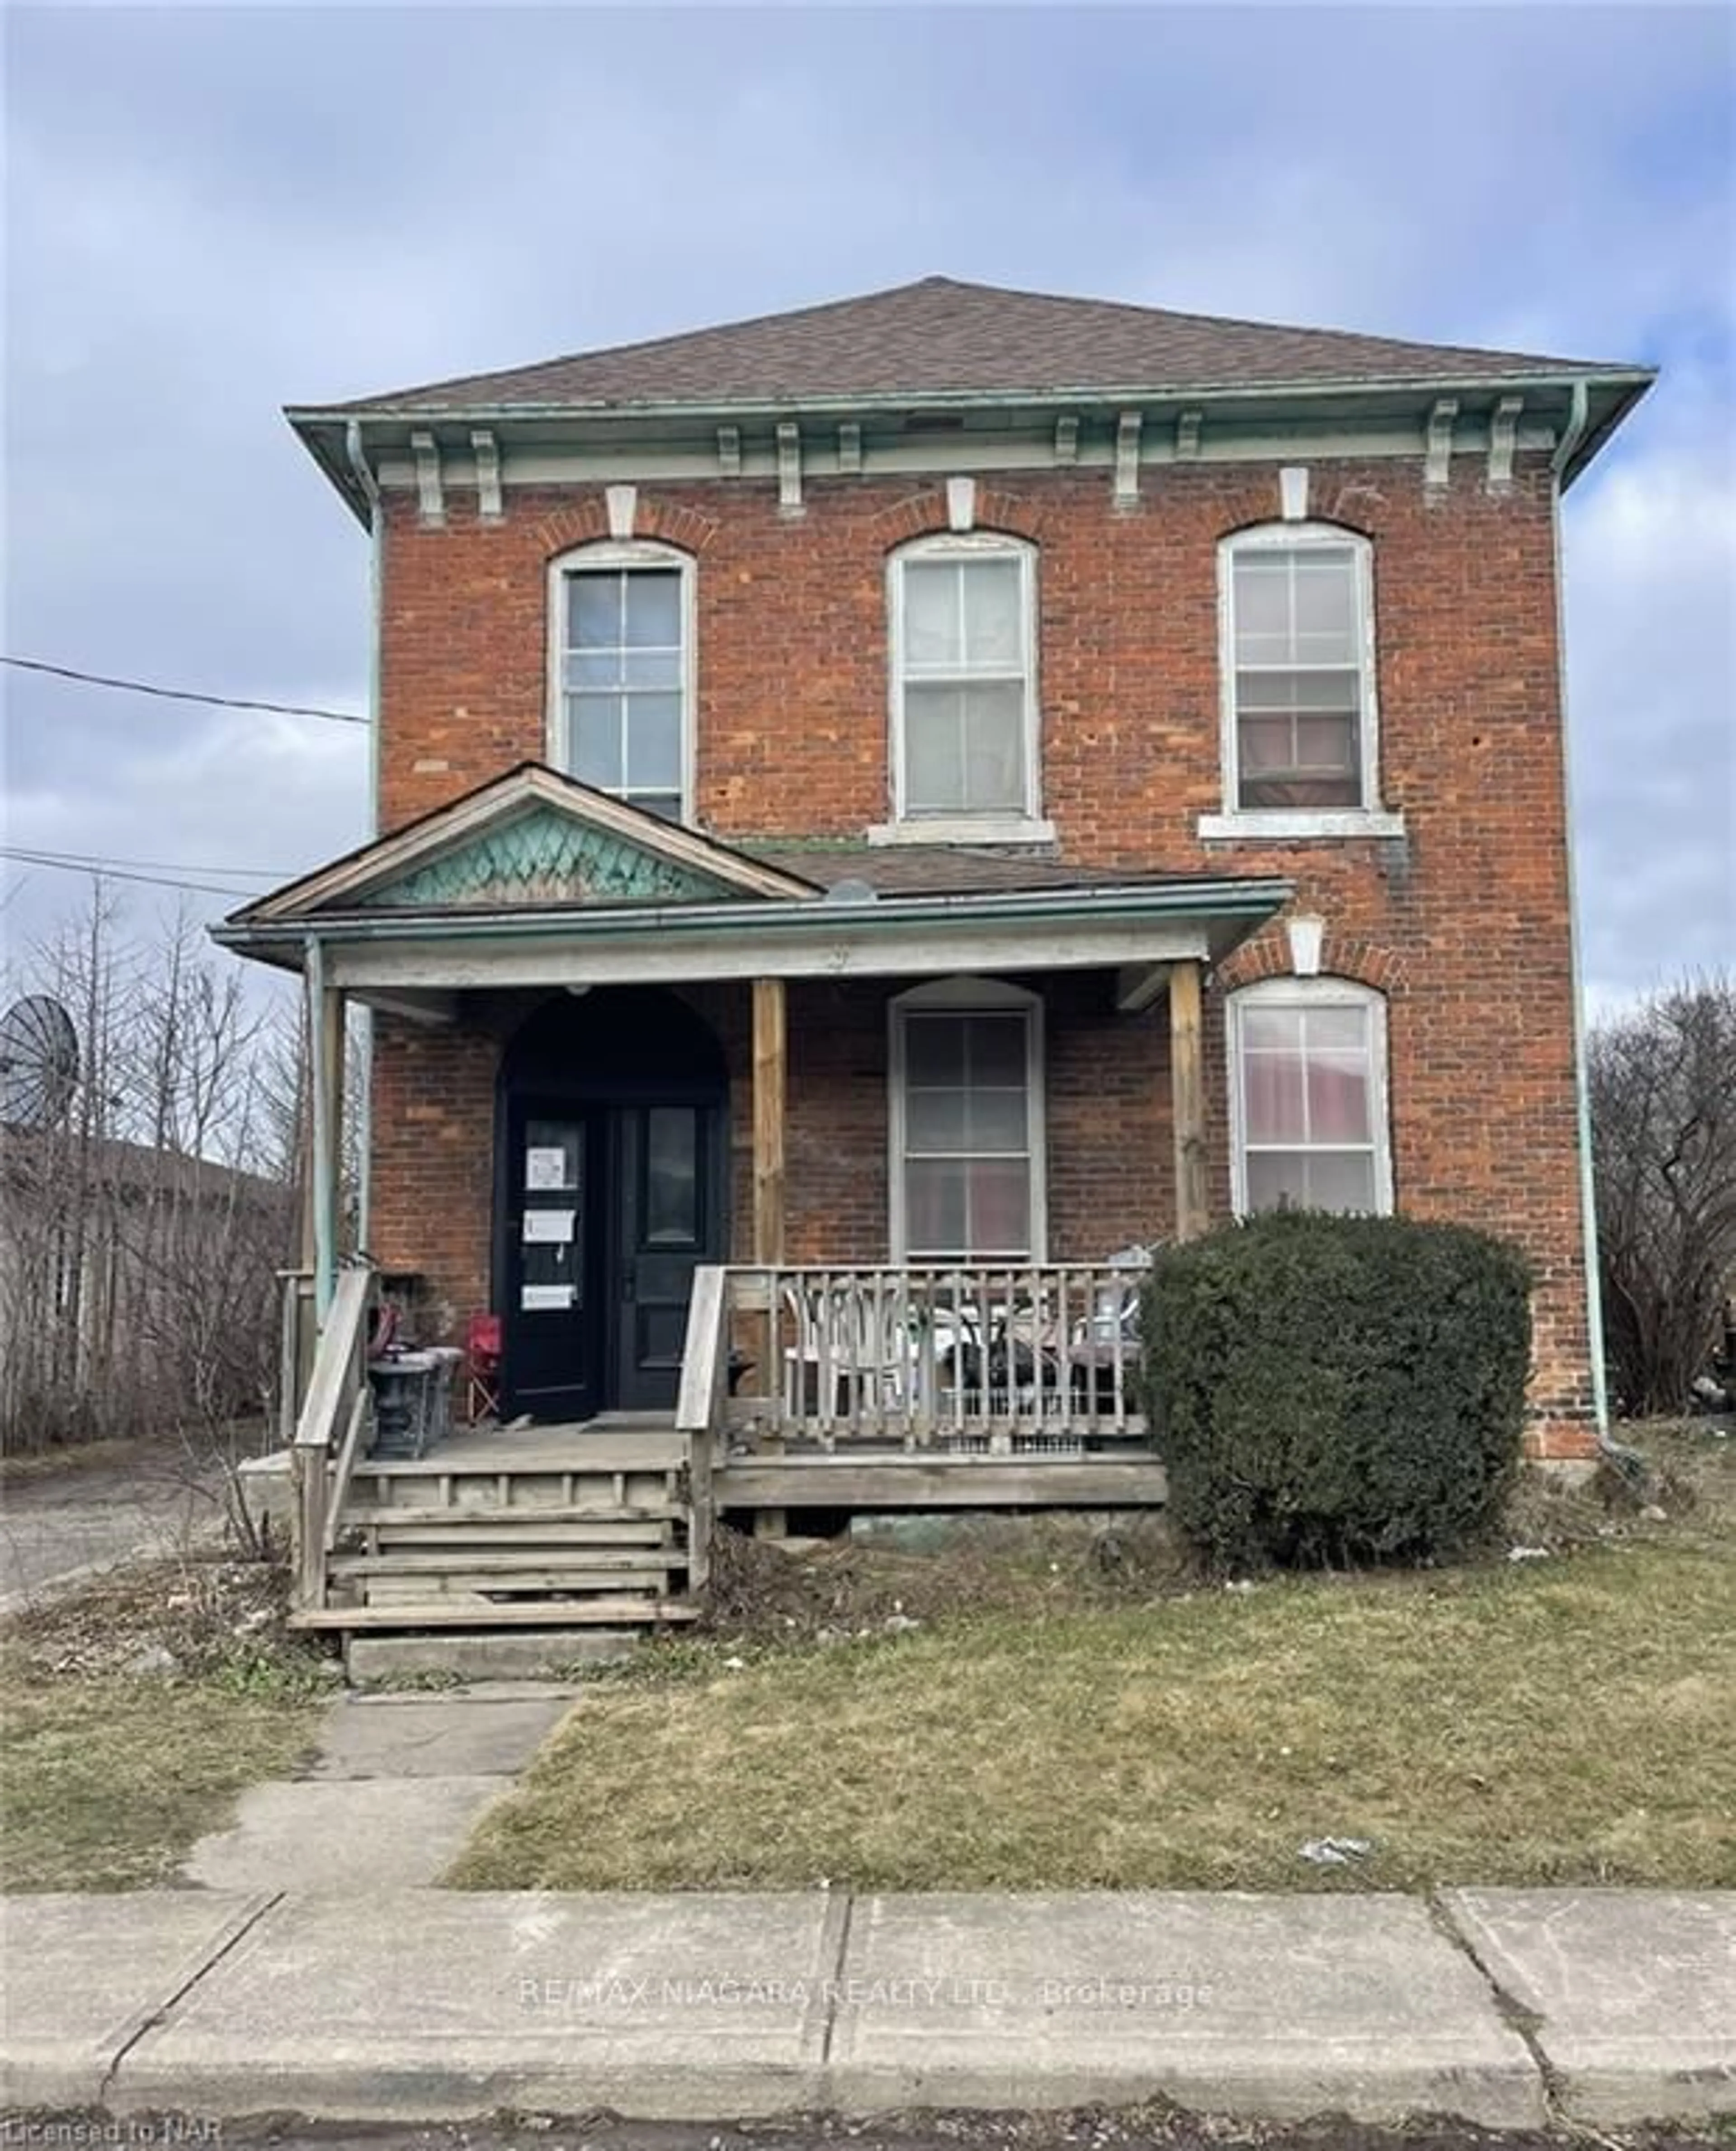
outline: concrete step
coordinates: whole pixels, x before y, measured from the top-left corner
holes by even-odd
[[[478,1622],[465,1631],[443,1627],[433,1633],[353,1633],[344,1639],[344,1665],[350,1683],[362,1687],[428,1674],[453,1675],[467,1681],[520,1681],[569,1673],[577,1666],[620,1663],[645,1642],[644,1628],[488,1628]]]

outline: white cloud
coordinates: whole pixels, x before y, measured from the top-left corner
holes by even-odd
[[[331,13],[236,8],[18,11],[9,26],[8,607],[12,647],[104,669],[285,701],[357,702],[367,671],[366,542],[277,418],[281,402],[355,393],[840,295],[932,271],[1191,308],[1595,356],[1662,357],[1664,381],[1566,507],[1572,712],[1588,979],[1616,997],[1702,955],[1728,924],[1732,475],[1713,446],[1732,430],[1730,18],[1706,10],[347,10],[336,63]],[[14,839],[124,855],[297,865],[355,840],[367,796],[361,741],[339,727],[218,719],[13,679],[6,777]],[[53,916],[78,884],[43,872],[4,911],[5,931]]]

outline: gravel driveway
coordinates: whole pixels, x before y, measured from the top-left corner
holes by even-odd
[[[0,1483],[0,1614],[62,1581],[95,1566],[110,1566],[135,1556],[171,1551],[192,1538],[207,1540],[220,1532],[220,1510],[198,1481],[191,1461],[174,1449],[141,1449],[127,1464],[76,1465]]]

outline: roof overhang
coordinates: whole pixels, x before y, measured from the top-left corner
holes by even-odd
[[[444,992],[665,981],[946,975],[957,971],[1094,968],[1221,958],[1290,900],[1290,883],[1266,876],[1010,893],[886,898],[845,903],[817,895],[802,901],[690,903],[615,908],[557,906],[422,915],[317,912],[301,919],[232,919],[212,930],[223,946],[286,969],[301,970],[316,941],[326,982],[361,995],[418,988]]]
[[[1545,428],[1556,442],[1569,432],[1577,390],[1585,391],[1586,421],[1561,469],[1564,488],[1582,470],[1655,379],[1652,368],[1482,371],[1463,377],[1354,378],[1229,386],[1211,382],[1065,386],[1016,392],[941,389],[910,392],[668,401],[478,403],[475,406],[290,407],[285,415],[327,477],[365,524],[372,514],[365,471],[412,457],[412,434],[429,435],[443,452],[468,458],[478,430],[494,435],[504,451],[591,453],[602,459],[715,452],[719,428],[775,429],[782,422],[821,428],[848,423],[860,427],[863,468],[872,469],[874,457],[942,419],[957,422],[952,438],[980,443],[998,435],[1051,436],[1058,417],[1112,428],[1125,412],[1141,414],[1151,438],[1186,414],[1199,413],[1206,433],[1218,443],[1259,442],[1294,426],[1415,428],[1420,448],[1430,415],[1443,401],[1456,403],[1462,425],[1488,424],[1504,399],[1521,396],[1528,427]]]

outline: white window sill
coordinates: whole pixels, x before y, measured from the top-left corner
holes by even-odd
[[[1052,821],[1013,816],[936,816],[871,826],[865,832],[868,842],[873,846],[909,844],[1053,844],[1056,840],[1056,829]]]
[[[1196,832],[1202,840],[1285,841],[1324,839],[1404,838],[1407,831],[1403,812],[1389,810],[1243,809],[1199,816]]]

